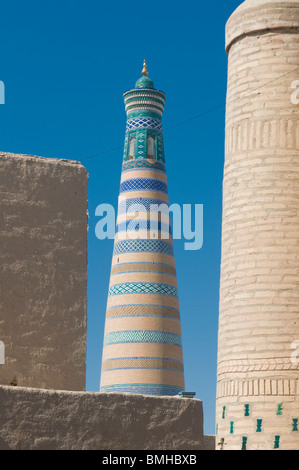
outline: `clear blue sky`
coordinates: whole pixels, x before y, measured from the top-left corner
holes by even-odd
[[[184,240],[174,241],[178,279],[186,385],[187,391],[196,391],[196,397],[204,401],[205,433],[214,433],[216,381],[217,343],[221,234],[222,188],[227,58],[224,47],[225,22],[242,0],[215,0],[211,3],[196,0],[136,2],[88,0],[16,1],[3,3],[1,9],[0,78],[5,84],[6,104],[0,106],[1,134],[0,151],[79,160],[86,166],[89,176],[88,313],[87,390],[97,391],[99,386],[102,346],[107,295],[113,244],[111,240],[99,241],[95,236],[95,209],[101,202],[117,204],[126,118],[122,94],[133,87],[141,72],[143,57],[147,59],[149,75],[157,88],[165,92],[167,97],[163,121],[165,130],[164,136],[170,203],[204,204],[204,244],[200,251],[184,251]]]

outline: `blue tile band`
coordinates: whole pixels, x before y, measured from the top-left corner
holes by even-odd
[[[168,255],[173,256],[173,244],[162,240],[156,240],[138,239],[136,240],[125,240],[115,243],[114,247],[113,256],[120,254],[127,253],[139,253],[143,252],[152,253],[159,253]]]
[[[162,123],[161,119],[157,119],[150,117],[143,116],[139,117],[135,117],[127,120],[126,128],[126,132],[138,129],[148,129],[155,130],[159,132],[163,131],[162,130]]]
[[[161,192],[167,194],[167,184],[161,180],[149,178],[136,178],[132,179],[126,180],[120,184],[120,193],[131,191],[156,191]]]

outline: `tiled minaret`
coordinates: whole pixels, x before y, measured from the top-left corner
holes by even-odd
[[[184,379],[179,304],[173,247],[168,212],[168,199],[161,119],[164,107],[165,94],[155,89],[144,62],[141,78],[137,81],[134,89],[124,94],[127,122],[119,199],[117,224],[107,305],[100,392],[126,392],[136,394],[165,395],[175,395],[184,390]],[[164,210],[158,214],[156,223],[150,222],[150,209],[164,203]]]

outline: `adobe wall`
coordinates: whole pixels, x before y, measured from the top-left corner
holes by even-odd
[[[88,176],[85,168],[79,162],[5,153],[0,153],[0,340],[5,349],[5,365],[0,364],[0,384],[7,385],[14,382],[20,386],[72,390],[85,390],[86,322],[87,244],[87,194]]]
[[[0,386],[0,450],[98,450],[204,450],[202,402],[200,400],[177,397],[164,397],[109,393],[54,391],[14,387]]]

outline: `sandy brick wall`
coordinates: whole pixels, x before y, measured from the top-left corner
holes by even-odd
[[[235,12],[227,24],[228,80],[226,127],[226,151],[223,187],[223,214],[219,333],[217,407],[218,444],[225,439],[217,448],[240,450],[243,446],[247,449],[298,449],[299,435],[294,420],[299,420],[299,366],[291,362],[292,342],[299,339],[299,133],[299,107],[291,102],[292,83],[299,78],[299,28],[299,2],[268,3],[263,0],[257,9],[255,0],[247,0],[240,10]]]
[[[85,390],[86,323],[87,239],[87,173],[84,167],[78,162],[4,153],[0,153],[0,339],[5,345],[5,365],[0,365],[0,384],[8,385],[14,383],[21,386],[71,390]]]

